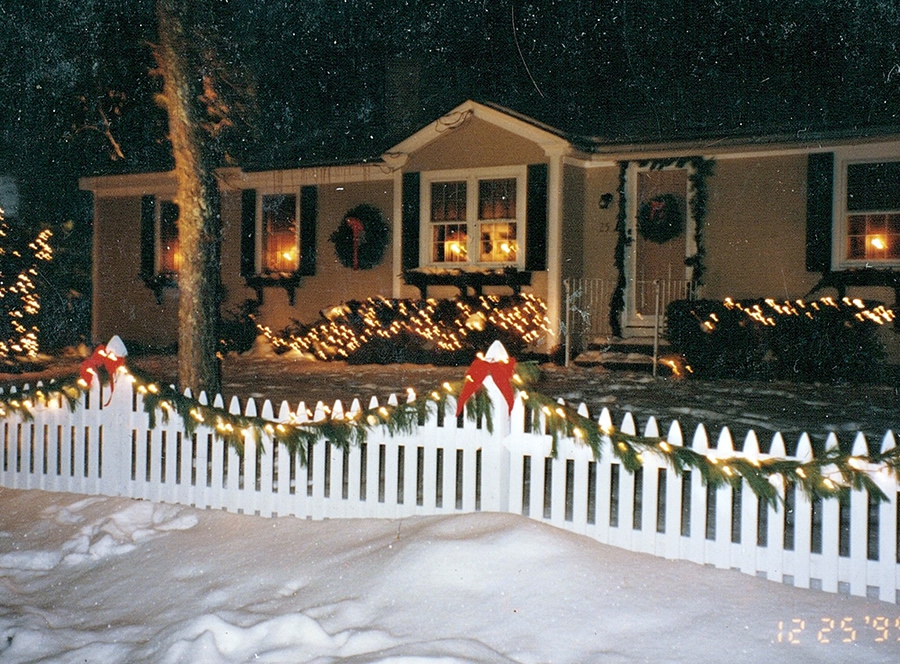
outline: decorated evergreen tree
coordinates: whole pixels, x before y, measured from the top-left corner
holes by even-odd
[[[0,364],[10,367],[35,358],[39,351],[37,318],[40,310],[40,301],[36,284],[39,263],[51,260],[52,252],[49,241],[52,234],[50,230],[43,230],[32,240],[27,233],[8,224],[0,211]]]

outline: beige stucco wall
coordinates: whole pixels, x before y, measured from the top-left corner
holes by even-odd
[[[259,313],[261,321],[275,329],[282,328],[295,319],[303,323],[311,323],[317,319],[322,309],[351,300],[361,300],[375,296],[391,297],[393,269],[390,240],[381,264],[372,269],[355,271],[341,264],[329,239],[350,209],[363,203],[372,205],[380,210],[388,226],[392,226],[392,182],[387,180],[380,181],[321,185],[318,190],[317,243],[316,275],[302,278],[300,286],[296,289],[294,306],[290,306],[287,292],[282,287],[268,287],[263,290],[264,301]],[[226,290],[225,311],[237,308],[244,300],[256,298],[255,290],[247,288],[240,274],[240,191],[227,193],[223,198],[222,280]]]
[[[804,296],[820,278],[819,273],[808,273],[805,268],[806,222],[806,154],[784,156],[722,159],[715,163],[713,176],[708,180],[708,212],[703,232],[706,254],[706,271],[703,296],[712,299],[766,297],[793,299]]]
[[[177,292],[173,289],[164,289],[162,304],[157,304],[154,294],[140,277],[140,225],[141,203],[140,197],[122,198],[95,198],[94,245],[93,335],[96,342],[104,342],[117,333],[125,342],[164,346],[175,343],[177,319]]]
[[[584,258],[584,269],[583,274],[584,278],[603,279],[614,284],[618,277],[614,262],[615,250],[618,237],[616,227],[619,211],[619,168],[613,165],[584,170],[584,221],[581,239]],[[600,199],[605,194],[612,194],[612,201],[607,209],[600,209]]]
[[[547,158],[541,148],[531,141],[471,115],[466,121],[454,128],[447,127],[444,134],[411,154],[404,167],[404,171],[444,170],[462,168],[474,168],[546,162]]]

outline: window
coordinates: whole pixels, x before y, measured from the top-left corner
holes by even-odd
[[[846,167],[845,224],[846,230],[845,259],[852,261],[900,261],[900,161],[883,161],[884,162],[849,163]]]
[[[293,194],[263,195],[261,199],[261,229],[262,233],[261,274],[288,273],[297,271],[299,263],[299,245],[297,196]]]
[[[159,244],[157,274],[174,277],[180,272],[182,259],[178,234],[178,224],[179,210],[177,205],[170,201],[159,200],[156,209]]]
[[[426,264],[437,266],[491,265],[506,266],[518,265],[520,261],[524,215],[525,169],[505,169],[505,171],[481,171],[473,173],[436,173],[423,177],[423,253]]]
[[[241,194],[241,248],[240,273],[248,286],[256,291],[258,303],[263,303],[263,289],[272,286],[285,288],[290,305],[294,303],[295,291],[303,277],[316,275],[316,265],[318,191],[316,185],[307,185],[291,191],[267,191],[259,192],[255,189],[244,189]]]

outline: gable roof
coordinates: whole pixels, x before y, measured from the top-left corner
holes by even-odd
[[[384,152],[381,157],[388,165],[394,168],[402,167],[410,155],[442,137],[448,132],[462,126],[473,117],[514,134],[539,146],[547,155],[571,152],[575,146],[574,142],[561,131],[532,118],[517,113],[497,105],[484,104],[471,100],[467,100],[439,118],[435,120]]]

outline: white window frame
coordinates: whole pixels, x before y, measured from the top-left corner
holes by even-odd
[[[265,245],[266,240],[263,219],[263,201],[266,196],[288,196],[293,195],[295,200],[295,222],[296,226],[295,237],[295,245],[297,253],[297,267],[292,272],[299,270],[302,253],[300,233],[301,221],[300,217],[301,207],[301,191],[292,189],[282,190],[269,190],[257,189],[255,220],[255,274],[261,276],[277,276],[284,273],[264,271]]]
[[[900,144],[895,143],[849,148],[835,151],[833,181],[834,182],[832,208],[832,269],[844,269],[874,267],[900,267],[900,259],[851,259],[847,257],[848,233],[847,217],[851,214],[856,214],[860,212],[847,210],[847,191],[848,167],[855,164],[890,162],[900,161]]]
[[[501,268],[507,267],[524,268],[526,235],[525,231],[527,203],[526,198],[527,166],[516,166],[472,169],[459,169],[422,172],[420,184],[420,265],[427,267],[455,269],[470,267]],[[516,231],[517,255],[515,261],[505,262],[479,262],[480,230],[478,216],[478,181],[493,179],[516,179]],[[457,182],[466,181],[466,196],[467,254],[470,260],[457,262],[436,262],[432,260],[432,241],[431,206],[432,184],[442,182]]]

